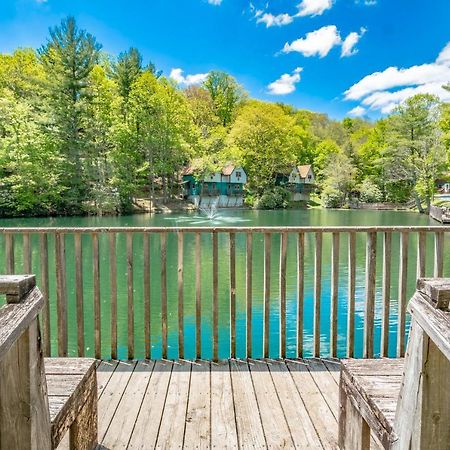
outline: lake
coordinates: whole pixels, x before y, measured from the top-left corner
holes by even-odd
[[[217,217],[211,220],[197,213],[189,213],[111,217],[76,217],[9,219],[0,219],[0,227],[92,227],[96,226],[119,227],[267,226],[425,226],[438,224],[426,216],[411,212],[399,211],[333,210],[311,209],[274,211],[220,210]],[[195,357],[195,295],[194,236],[186,233],[184,245],[184,303],[185,357],[191,359]],[[202,236],[202,358],[212,358],[212,253],[210,236]],[[229,354],[229,251],[227,234],[219,234],[219,357]],[[253,347],[255,356],[262,356],[263,274],[263,235],[255,234],[253,245]],[[151,337],[152,357],[161,358],[160,242],[157,236],[150,236],[151,277]],[[168,281],[168,302],[169,358],[177,358],[177,243],[175,234],[169,234],[167,259]],[[127,356],[127,321],[126,244],[124,235],[118,235],[117,244],[118,298],[118,356],[124,360]],[[245,358],[245,329],[246,317],[245,294],[245,235],[237,232],[236,239],[237,356]],[[289,235],[287,256],[287,357],[295,357],[296,334],[296,293],[297,285],[295,236]],[[137,359],[144,357],[143,270],[142,235],[134,235],[135,346]],[[305,270],[304,326],[305,356],[310,356],[312,351],[313,316],[314,237],[310,232],[305,236]],[[92,257],[89,235],[84,235],[83,241],[84,312],[86,354],[92,356],[94,347]],[[102,345],[102,352],[107,358],[110,348],[110,308],[108,243],[107,236],[100,235],[100,270]],[[365,294],[365,236],[357,236],[356,264],[355,356],[362,356],[363,318]],[[325,234],[323,241],[323,262],[322,303],[320,324],[322,353],[326,355],[329,350],[331,270],[331,236]],[[340,261],[338,313],[338,355],[345,356],[347,324],[347,237],[343,235],[340,244]],[[73,236],[67,235],[66,243],[69,355],[76,355],[77,350],[75,289],[74,284],[74,249]],[[279,337],[278,279],[279,269],[280,235],[272,237],[270,333],[271,349],[276,348]],[[393,233],[391,302],[390,353],[395,356],[399,253],[399,234]],[[56,307],[54,253],[54,241],[49,239],[50,300],[52,337],[52,353],[56,355]],[[381,235],[378,240],[377,279],[375,321],[375,354],[380,352],[381,304],[382,245]],[[408,299],[413,292],[415,286],[417,245],[415,234],[409,240]],[[31,236],[33,270],[39,275],[39,243],[37,234]],[[444,276],[450,276],[450,241],[447,233],[444,244]],[[433,276],[433,238],[429,236],[427,242],[427,275]],[[21,239],[16,239],[16,272],[20,274],[22,266]],[[4,272],[4,244],[0,241],[0,270]]]

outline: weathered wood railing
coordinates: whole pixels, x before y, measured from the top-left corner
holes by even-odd
[[[46,304],[42,315],[44,353],[49,355],[56,350],[60,357],[69,353],[84,356],[89,342],[93,342],[94,357],[123,357],[125,347],[128,358],[154,356],[152,335],[160,335],[161,357],[186,357],[185,345],[187,338],[196,349],[190,357],[206,357],[202,347],[202,327],[207,321],[211,328],[213,360],[226,356],[270,357],[303,356],[307,346],[313,356],[342,354],[337,343],[345,333],[345,356],[355,356],[355,322],[358,299],[363,295],[362,357],[388,356],[393,317],[392,290],[398,287],[396,323],[396,355],[403,356],[405,348],[407,288],[414,288],[416,278],[428,275],[442,277],[444,269],[444,242],[450,231],[449,227],[268,227],[168,228],[0,228],[0,242],[4,251],[4,273],[38,273]],[[118,331],[118,314],[126,309],[126,340],[120,339]],[[193,312],[188,318],[186,312],[186,282],[191,283]],[[306,306],[310,290],[312,299],[311,331],[305,329]],[[219,314],[226,282],[227,319],[224,326]],[[228,336],[227,350],[219,349],[219,331],[225,326]],[[76,321],[76,342],[69,347],[68,329],[73,325]],[[323,310],[330,307],[328,331],[324,331]],[[170,325],[171,310],[167,307],[172,305],[177,317],[176,329]],[[186,320],[194,322],[195,332],[186,337]],[[136,317],[143,312],[143,329],[136,329]],[[177,336],[176,355],[169,344],[174,332]],[[287,317],[287,304],[294,304],[294,319]],[[295,342],[288,349],[287,332],[295,334]],[[135,349],[136,335],[143,335],[142,348]],[[356,281],[363,275],[364,295]],[[330,296],[324,300],[324,286],[329,284]],[[257,280],[255,268],[261,265],[262,277]],[[398,276],[393,258],[399,252]],[[262,343],[261,355],[257,355],[254,345]],[[287,278],[296,285],[288,292]],[[262,342],[255,342],[255,338],[262,329]],[[156,304],[153,284],[159,285]],[[382,305],[378,320],[376,309],[378,302]],[[105,327],[104,307],[110,320]],[[379,353],[375,349],[375,339],[379,337]],[[257,313],[256,304],[261,305],[261,318]],[[159,323],[157,332],[150,326]],[[206,296],[205,290],[210,284],[211,289]],[[325,349],[324,334],[329,342]],[[86,299],[88,283],[90,300]]]

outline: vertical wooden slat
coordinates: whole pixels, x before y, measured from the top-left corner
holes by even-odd
[[[67,339],[68,335],[67,326],[67,302],[66,279],[65,254],[65,234],[57,232],[55,235],[55,252],[56,284],[57,306],[57,319],[58,351],[58,356],[63,357],[67,357]]]
[[[236,250],[235,252],[236,244],[236,237],[234,232],[229,234],[230,265],[230,340],[231,358],[236,358]]]
[[[288,234],[282,231],[280,239],[280,266],[279,273],[280,309],[280,355],[282,359],[286,358],[286,277],[287,255]]]
[[[14,274],[15,270],[15,266],[14,243],[14,234],[10,233],[6,233],[5,236],[5,265],[6,273],[7,275]]]
[[[338,324],[338,295],[339,273],[339,269],[340,237],[339,233],[335,232],[332,235],[332,259],[331,278],[332,282],[331,287],[331,302],[330,333],[330,337],[331,357],[337,357],[337,338],[338,334],[337,330]]]
[[[215,231],[213,231],[212,236],[212,241],[213,269],[213,360],[218,362],[218,296],[218,233]]]
[[[426,233],[422,231],[418,233],[417,244],[417,278],[421,278],[425,277],[426,269]]]
[[[111,359],[117,359],[117,290],[117,275],[116,252],[116,233],[109,233],[109,271],[110,291],[111,313]]]
[[[400,258],[399,279],[398,322],[397,345],[397,357],[404,357],[405,347],[405,326],[406,316],[407,294],[407,278],[408,256],[408,246],[409,236],[408,232],[402,231],[400,237]]]
[[[162,347],[162,355],[163,359],[167,359],[168,353],[168,339],[167,316],[167,250],[167,233],[160,233],[161,259],[161,305]]]
[[[443,260],[444,244],[444,231],[439,231],[435,233],[435,242],[434,265],[434,277],[439,278],[443,277],[443,264],[444,258]]]
[[[303,357],[303,339],[304,317],[304,257],[305,251],[304,247],[305,239],[304,233],[299,233],[297,237],[297,354],[299,358]]]
[[[315,261],[314,284],[314,329],[313,327],[314,336],[313,353],[314,357],[320,357],[320,336],[321,338],[320,326],[321,295],[322,271],[322,232],[316,232],[315,237]]]
[[[134,358],[134,297],[133,274],[133,233],[127,233],[126,240],[127,262],[127,283],[128,317],[128,359],[130,360]]]
[[[24,233],[22,239],[23,237],[23,270],[24,274],[31,274],[32,272],[32,258],[30,242],[30,234],[28,233]]]
[[[355,312],[356,272],[356,232],[350,231],[348,238],[348,299],[347,322],[347,356],[351,359],[354,355],[354,326]]]
[[[384,232],[383,255],[383,265],[382,288],[382,319],[381,342],[381,357],[388,357],[389,343],[389,329],[390,307],[391,272],[392,241],[392,232]]]
[[[97,233],[92,233],[92,246],[93,268],[93,289],[94,311],[94,348],[95,358],[101,359],[101,311],[100,288],[99,244],[98,235]]]
[[[251,358],[253,356],[252,351],[252,293],[253,250],[252,242],[253,240],[253,236],[251,232],[248,232],[246,236],[246,353],[248,358]]]
[[[150,275],[151,271],[150,262],[150,246],[149,237],[150,237],[148,233],[144,233],[143,237],[144,255],[144,268],[143,266],[144,274],[144,329],[145,351],[145,359],[151,359],[151,290],[151,279]]]
[[[364,319],[364,335],[363,358],[373,358],[374,350],[374,324],[375,302],[376,272],[376,254],[377,236],[376,232],[368,232],[366,239],[366,286],[365,312]]]
[[[270,233],[265,233],[264,236],[264,320],[264,346],[263,350],[264,354],[264,358],[269,358],[270,352],[270,278],[271,256],[271,237]]]
[[[40,234],[40,269],[41,273],[40,282],[40,287],[44,301],[44,306],[42,311],[43,325],[43,350],[44,356],[48,357],[51,356],[51,334],[50,319],[49,296],[49,280],[48,257],[48,237],[46,233]]]
[[[184,316],[183,293],[183,275],[184,271],[183,267],[184,241],[184,236],[183,232],[179,232],[178,235],[178,338],[179,358],[184,360]]]
[[[77,339],[78,357],[84,357],[84,311],[83,288],[83,280],[82,257],[82,241],[80,232],[74,235],[75,263],[75,285],[76,303],[77,325]]]
[[[201,330],[202,326],[201,311],[202,311],[201,304],[201,234],[197,232],[195,235],[195,279],[196,301],[196,358],[200,360],[202,356],[201,339]]]

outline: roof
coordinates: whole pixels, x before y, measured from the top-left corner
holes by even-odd
[[[235,170],[235,166],[233,164],[229,163],[222,169],[222,174],[226,176],[230,176],[233,172]]]
[[[191,166],[186,166],[188,167],[184,167],[182,171],[182,175],[189,176],[187,175],[192,175],[194,171],[194,168]]]
[[[301,178],[306,178],[308,174],[311,169],[311,165],[301,165],[296,167],[299,173]]]

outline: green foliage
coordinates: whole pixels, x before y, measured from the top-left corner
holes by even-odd
[[[321,200],[324,207],[329,208],[339,208],[343,206],[345,202],[345,198],[342,192],[338,189],[330,185],[324,186],[321,196]]]
[[[374,182],[369,179],[365,179],[362,183],[359,188],[361,201],[368,203],[377,203],[383,201],[383,194],[379,187]]]
[[[284,188],[280,186],[276,186],[271,189],[265,192],[259,197],[255,200],[253,205],[255,209],[267,209],[271,210],[276,209],[283,209],[289,207],[289,202],[290,192]]]

